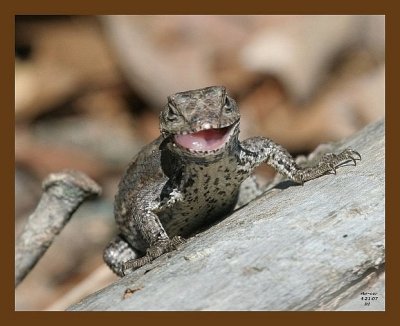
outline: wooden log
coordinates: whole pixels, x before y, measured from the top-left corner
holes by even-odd
[[[191,238],[180,250],[164,256],[71,306],[68,310],[334,310],[361,299],[361,292],[375,282],[384,271],[385,255],[385,150],[384,121],[381,120],[367,127],[352,137],[333,146],[336,153],[348,146],[361,152],[362,160],[355,166],[350,165],[341,167],[335,175],[327,175],[299,186],[283,183],[215,225]],[[384,310],[384,293],[378,293],[378,299],[371,303],[371,310]],[[381,281],[378,292],[385,292]]]

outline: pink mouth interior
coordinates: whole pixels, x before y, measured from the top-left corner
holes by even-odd
[[[225,145],[226,137],[228,133],[229,127],[224,128],[203,130],[198,132],[184,135],[175,135],[175,142],[181,146],[192,150],[199,151],[210,151],[219,149]]]

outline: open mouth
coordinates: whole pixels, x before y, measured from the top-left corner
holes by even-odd
[[[174,135],[175,143],[191,152],[214,152],[224,147],[233,127],[232,125],[227,127],[215,129],[207,129],[192,133],[179,135]]]

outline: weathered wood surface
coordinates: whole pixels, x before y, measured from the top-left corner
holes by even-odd
[[[289,186],[284,182],[277,188],[269,192],[205,231],[190,239],[180,250],[161,257],[151,264],[146,266],[75,304],[68,310],[328,310],[354,308],[354,302],[361,302],[360,292],[377,284],[380,292],[378,301],[371,304],[371,310],[384,309],[384,286],[382,280],[385,258],[384,240],[385,232],[385,206],[384,121],[380,121],[367,127],[351,138],[335,146],[336,151],[350,146],[361,153],[363,159],[355,167],[350,165],[339,168],[336,175],[328,175],[309,182],[302,186]]]

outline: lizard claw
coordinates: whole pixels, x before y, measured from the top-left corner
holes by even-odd
[[[137,259],[129,260],[123,264],[123,275],[127,269],[136,269],[141,267],[149,263],[159,257],[165,253],[175,250],[182,244],[186,242],[186,240],[179,236],[176,236],[171,239],[164,239],[157,242],[146,251],[146,255]]]
[[[352,148],[347,148],[345,151],[349,153],[351,155],[356,155],[357,157],[353,159],[357,160],[361,160],[361,155],[360,153],[356,151],[351,149]]]
[[[345,163],[349,161],[352,161],[356,166],[356,161],[361,159],[361,155],[356,151],[349,148],[347,148],[339,154],[328,153],[323,156],[322,159],[323,164],[327,164],[326,165],[329,169],[331,171],[335,174],[336,174],[336,168],[340,165]]]
[[[338,155],[338,157],[341,157],[343,161],[348,160],[350,160],[356,165],[357,160],[361,160],[361,156],[360,153],[350,148],[348,148]]]

